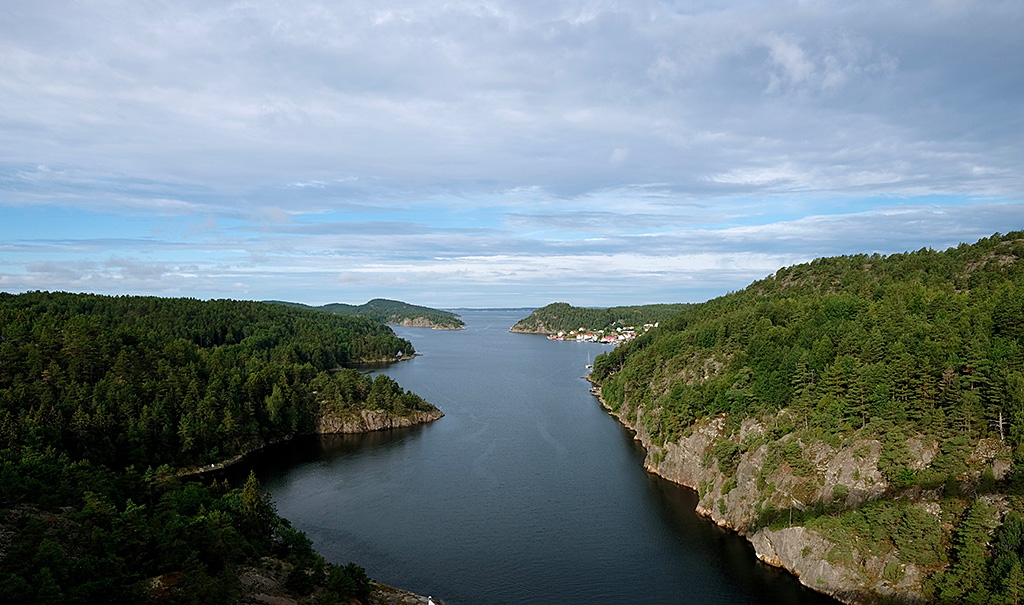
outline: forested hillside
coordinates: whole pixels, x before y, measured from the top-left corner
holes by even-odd
[[[302,433],[314,433],[321,418],[373,409],[396,415],[440,412],[382,375],[373,380],[343,366],[358,362],[392,360],[415,353],[411,344],[377,322],[261,303],[37,293],[0,294],[0,507],[0,592],[7,603],[80,602],[134,602],[148,598],[187,602],[228,602],[240,591],[239,570],[265,556],[280,557],[296,573],[288,579],[295,594],[305,594],[331,583],[338,598],[364,594],[368,584],[359,569],[326,566],[302,535],[277,516],[252,479],[244,491],[179,483],[174,472],[184,466],[209,463]],[[160,589],[152,579],[164,576],[170,584]]]
[[[362,305],[353,305],[342,303],[333,303],[315,307],[296,303],[270,301],[290,306],[320,310],[339,315],[364,317],[381,323],[449,330],[464,329],[464,323],[457,314],[447,311],[420,306],[398,301],[383,299],[374,299]]]
[[[1016,471],[1005,472],[1024,452],[1024,233],[1014,232],[944,251],[923,250],[890,256],[858,255],[823,259],[783,269],[743,290],[693,307],[662,323],[660,329],[596,358],[592,375],[605,404],[648,443],[650,469],[696,484],[706,514],[745,533],[776,540],[777,562],[799,570],[801,561],[787,562],[781,545],[800,528],[806,559],[823,539],[828,564],[850,572],[835,573],[863,589],[829,590],[826,580],[800,579],[850,601],[869,601],[888,594],[946,602],[1015,602],[1024,595],[1024,523]]]
[[[550,304],[535,311],[512,327],[512,332],[547,333],[584,329],[585,331],[612,330],[629,326],[636,327],[659,322],[675,315],[690,306],[686,304],[659,304],[602,308],[593,308],[575,307],[566,303],[559,302]]]

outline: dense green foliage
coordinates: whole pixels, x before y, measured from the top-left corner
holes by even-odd
[[[290,568],[285,585],[294,594],[304,595],[324,586],[323,603],[348,603],[351,596],[365,601],[370,587],[364,571],[355,565],[337,566],[328,564],[313,550],[309,539],[276,514],[271,502],[252,475],[244,487],[232,489],[224,482],[206,486],[193,482],[181,483],[167,467],[141,474],[132,467],[119,474],[86,461],[74,462],[51,451],[20,454],[7,450],[0,453],[4,468],[0,481],[0,506],[6,508],[1,526],[7,536],[0,557],[0,594],[5,604],[77,603],[136,603],[150,601],[203,604],[234,602],[240,590],[238,571],[242,565],[257,565],[264,556]]]
[[[362,305],[353,305],[341,303],[333,303],[315,307],[296,303],[276,301],[270,301],[276,303],[295,307],[320,310],[339,315],[364,317],[381,323],[392,324],[401,324],[405,322],[425,322],[428,326],[443,329],[460,329],[464,327],[464,323],[457,314],[447,311],[410,304],[404,302],[385,299],[374,299]]]
[[[783,270],[740,291],[696,306],[661,324],[661,329],[597,358],[591,378],[602,383],[604,397],[614,408],[623,404],[661,410],[661,421],[650,428],[656,434],[671,440],[696,419],[727,412],[738,418],[790,408],[801,423],[834,432],[881,421],[899,425],[912,422],[914,429],[950,437],[1001,434],[1016,448],[1024,443],[1024,235],[1016,233],[941,252],[926,250],[886,257],[861,255],[823,259]],[[688,381],[696,359],[708,378]]]
[[[882,541],[899,551],[901,560],[941,569],[927,584],[932,597],[943,602],[1012,602],[1024,587],[1024,557],[1018,519],[1012,530],[1004,524],[990,545],[992,509],[985,509],[980,494],[997,488],[990,472],[972,481],[965,462],[969,449],[981,438],[996,438],[1024,456],[1024,233],[1015,232],[940,252],[926,249],[892,256],[858,255],[819,259],[807,264],[785,268],[743,290],[695,306],[662,323],[660,329],[596,358],[591,378],[601,385],[602,396],[612,409],[643,421],[655,444],[679,439],[695,421],[723,414],[729,426],[737,427],[744,418],[773,419],[779,433],[793,432],[803,442],[841,443],[843,439],[874,439],[883,445],[878,467],[889,485],[892,503],[850,512],[820,503],[810,514],[825,515],[817,523],[834,524],[867,545]],[[913,435],[940,441],[941,450],[927,468],[915,472],[906,442]],[[944,534],[935,518],[903,500],[923,489],[939,492],[949,529]],[[796,439],[771,444],[765,465],[786,463],[800,477],[802,460]],[[720,445],[710,454],[723,472],[733,471],[736,457],[748,444]],[[852,538],[837,540],[848,548]],[[1011,506],[1021,507],[1014,495]]]
[[[0,294],[0,529],[11,541],[0,549],[0,590],[5,602],[132,602],[154,596],[143,580],[168,573],[176,584],[165,596],[182,602],[227,602],[239,589],[236,565],[275,555],[294,567],[287,586],[299,595],[329,585],[341,601],[366,591],[365,575],[357,567],[337,568],[325,564],[312,550],[308,540],[277,516],[252,481],[242,490],[177,483],[171,469],[215,461],[312,430],[322,413],[342,414],[368,408],[401,413],[434,408],[383,375],[373,379],[343,365],[413,354],[412,345],[378,322],[262,303],[38,293],[17,295]]]
[[[413,346],[377,322],[249,302],[29,293],[15,296],[0,293],[0,448],[26,446],[41,450],[50,447],[67,452],[73,460],[84,459],[118,468],[130,465],[180,465],[210,462],[299,433],[311,432],[325,404],[337,410],[360,405],[373,389],[370,379],[352,370],[332,372],[343,364],[393,359],[400,353],[413,354]],[[428,409],[429,405],[406,393],[384,376],[375,388],[375,398],[407,408]]]
[[[659,304],[602,308],[590,308],[576,307],[558,301],[536,310],[513,326],[512,331],[523,332],[554,333],[560,331],[578,330],[583,327],[586,331],[611,330],[630,326],[639,328],[645,324],[653,324],[671,317],[688,308],[689,304]]]

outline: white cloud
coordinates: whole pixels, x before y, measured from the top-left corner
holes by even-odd
[[[774,92],[787,83],[798,85],[809,79],[815,71],[814,63],[808,59],[800,46],[797,42],[779,34],[772,32],[765,36],[765,43],[769,50],[769,58],[772,64],[781,69],[774,72],[770,75],[769,92]]]

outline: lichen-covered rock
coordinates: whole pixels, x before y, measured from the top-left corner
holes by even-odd
[[[847,603],[875,602],[881,597],[898,595],[902,603],[914,603],[927,601],[918,590],[924,577],[921,569],[916,566],[904,564],[891,555],[863,557],[856,549],[846,553],[849,559],[842,564],[831,562],[836,544],[807,528],[798,526],[773,531],[768,528],[761,528],[748,536],[758,558],[769,565],[785,568],[798,577],[803,584]],[[884,579],[888,567],[898,570],[894,575],[899,579],[890,580]]]
[[[773,530],[766,527],[765,514],[777,520],[788,511],[799,512],[820,503],[852,510],[865,501],[883,498],[891,487],[879,467],[883,445],[879,440],[852,438],[831,443],[816,440],[805,443],[793,432],[772,440],[767,424],[784,424],[784,417],[760,421],[745,418],[738,429],[729,426],[725,415],[695,422],[677,441],[657,445],[648,435],[646,414],[656,417],[660,410],[633,409],[626,401],[618,410],[608,410],[630,429],[647,450],[645,469],[698,492],[697,513],[748,537],[761,561],[791,571],[804,585],[848,603],[873,603],[890,596],[909,603],[924,602],[923,584],[932,569],[901,561],[896,552],[874,555],[861,553],[856,547],[840,548],[826,535],[800,525]],[[974,446],[969,462],[975,476],[989,466],[997,478],[1007,473],[1008,448],[996,439],[986,439]],[[926,468],[939,453],[940,443],[916,436],[906,441],[914,471]],[[716,446],[727,440],[734,442],[737,455],[729,474],[723,473],[715,454]],[[915,496],[922,511],[938,518],[941,513],[938,492],[918,490]],[[989,497],[994,510],[1001,515],[1008,506],[997,497]]]
[[[435,409],[430,411],[414,411],[401,415],[397,415],[385,410],[364,410],[342,415],[326,412],[321,415],[316,431],[317,434],[360,433],[391,429],[408,427],[431,422],[439,419],[445,415],[440,410]]]
[[[464,326],[460,326],[454,323],[449,323],[439,324],[423,316],[413,318],[407,317],[399,319],[389,319],[388,324],[405,327],[428,328],[438,330],[459,330],[464,329]]]
[[[427,596],[419,595],[414,593],[378,583],[373,583],[370,597],[368,605],[427,605],[429,601]],[[435,603],[443,603],[438,598],[430,599]]]

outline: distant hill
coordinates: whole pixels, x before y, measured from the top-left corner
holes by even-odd
[[[457,314],[447,311],[385,299],[374,299],[362,305],[353,305],[341,303],[332,303],[320,306],[312,306],[299,303],[280,301],[266,301],[273,303],[302,308],[320,310],[338,315],[363,317],[383,323],[412,327],[420,327],[444,330],[455,330],[464,329],[464,323]]]
[[[557,302],[538,309],[511,327],[511,332],[552,334],[561,331],[578,330],[582,328],[586,331],[613,330],[630,326],[638,327],[663,321],[689,308],[690,304],[658,304],[604,308],[592,308],[576,307],[563,302]]]

